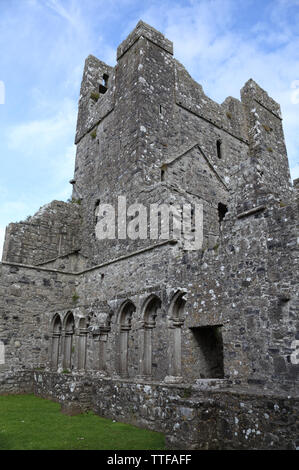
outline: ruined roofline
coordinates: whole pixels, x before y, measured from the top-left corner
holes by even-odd
[[[80,249],[75,249],[73,250],[68,252],[57,256],[51,259],[49,259],[38,263],[34,266],[42,266],[48,263],[53,262],[57,260],[65,258],[71,255],[76,254],[86,259],[90,259],[89,258],[81,253],[80,254]]]
[[[253,79],[249,79],[240,90],[240,99],[228,95],[221,104],[210,98],[204,91],[202,85],[192,78],[187,69],[173,56],[173,45],[164,35],[143,21],[139,21],[135,28],[117,48],[117,58],[118,64],[113,67],[105,63],[92,55],[88,56],[85,63],[80,93],[78,121],[75,141],[76,145],[90,132],[94,130],[115,108],[115,102],[117,82],[115,78],[118,67],[122,66],[121,57],[142,37],[169,53],[175,69],[175,79],[177,90],[175,97],[176,105],[190,112],[213,125],[244,143],[248,145],[249,141],[246,131],[246,105],[252,107],[252,100],[268,110],[275,116],[281,119],[280,107]],[[101,84],[102,76],[106,74],[110,77],[105,96],[104,94],[98,102],[98,89]],[[186,78],[188,86],[194,95],[189,104],[189,90],[184,97],[183,84]],[[89,105],[92,92],[96,97],[96,101],[90,109]],[[214,109],[211,114],[209,108]],[[238,120],[242,122],[238,127]],[[195,100],[198,95],[198,101]]]
[[[254,101],[260,105],[271,113],[282,122],[281,106],[271,97],[270,97],[268,93],[256,82],[251,78],[244,84],[240,92],[241,96],[241,101],[246,104],[248,97],[249,97]]]
[[[242,88],[239,91],[240,95],[240,99],[232,96],[227,96],[221,103],[209,97],[205,91],[202,85],[193,78],[190,74],[186,68],[178,59],[174,58],[177,68],[182,70],[200,91],[210,102],[217,105],[225,111],[228,103],[233,102],[240,105],[243,104],[245,94],[249,92],[252,98],[266,109],[271,112],[274,116],[282,120],[281,108],[278,102],[277,102],[268,94],[266,90],[261,87],[254,79],[250,78],[246,81]]]
[[[210,168],[214,173],[218,179],[222,184],[225,188],[225,189],[229,191],[229,189],[227,185],[219,173],[204,152],[198,142],[194,143],[196,144],[193,144],[186,149],[184,150],[178,155],[169,160],[164,162],[160,167],[160,168],[172,166],[175,162],[183,157],[191,151],[196,148],[197,148],[207,163]]]
[[[46,268],[39,265],[28,265],[20,263],[16,263],[7,261],[0,261],[0,268],[2,264],[3,265],[32,269],[51,272],[59,273],[69,275],[75,275],[75,276],[84,274],[91,271],[107,266],[134,256],[137,256],[145,252],[150,251],[156,248],[159,248],[166,245],[176,245],[178,240],[167,240],[136,251],[116,258],[103,263],[98,265],[93,266],[77,272],[67,271],[63,271],[58,269],[52,268]]]
[[[173,55],[173,43],[169,40],[160,32],[151,26],[141,20],[136,24],[136,26],[133,30],[123,42],[118,46],[117,51],[117,60],[119,60],[132,46],[140,37],[144,37],[155,44],[163,49],[170,54]]]

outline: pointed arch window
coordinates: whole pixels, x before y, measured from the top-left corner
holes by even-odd
[[[58,314],[54,317],[53,321],[52,332],[52,339],[51,360],[51,368],[55,370],[57,370],[59,366],[59,363],[61,351],[61,339],[62,323],[59,315]]]
[[[132,324],[132,316],[136,309],[135,305],[129,300],[123,307],[121,311],[120,318],[120,363],[119,365],[120,375],[124,377],[128,377],[128,354],[129,334]]]
[[[140,375],[146,378],[151,378],[152,374],[152,340],[153,330],[156,326],[156,319],[159,310],[161,306],[161,300],[156,296],[152,296],[147,302],[144,310],[143,335],[143,346],[141,352],[140,365],[141,369],[140,371]]]
[[[75,326],[74,317],[72,313],[73,312],[69,312],[66,317],[64,325],[64,349],[63,368],[69,371],[73,369],[73,346],[74,328]]]

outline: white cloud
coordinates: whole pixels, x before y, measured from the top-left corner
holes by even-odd
[[[298,163],[299,136],[298,127],[298,118],[299,104],[293,104],[291,84],[299,77],[299,37],[297,32],[299,19],[298,0],[279,0],[272,2],[263,18],[256,24],[247,23],[245,29],[236,27],[236,18],[238,21],[238,2],[230,0],[207,0],[199,2],[193,1],[189,4],[180,6],[175,3],[168,3],[166,8],[162,2],[160,7],[150,7],[144,11],[144,20],[163,32],[165,36],[174,42],[174,53],[192,75],[203,87],[208,96],[218,102],[223,102],[228,95],[240,98],[239,91],[248,79],[252,78],[276,100],[280,103],[282,109],[287,149],[293,178],[295,177],[294,169]]]
[[[56,143],[68,141],[71,134],[73,137],[76,124],[77,112],[77,105],[72,101],[67,99],[56,108],[60,110],[56,114],[48,118],[21,123],[8,129],[8,143],[9,147],[15,150],[20,150],[23,154],[33,156],[40,159],[42,153],[47,151],[49,146],[58,145]]]
[[[55,199],[62,199],[64,200],[70,197],[72,188],[69,182],[72,177],[74,170],[75,163],[76,147],[74,144],[65,148],[61,158],[51,160],[49,167],[51,168],[52,173],[56,173],[56,183],[60,190],[55,197]]]
[[[66,8],[57,0],[46,0],[45,5],[48,7],[58,15],[69,22],[72,26],[77,27],[75,28],[81,27],[80,15],[78,14],[79,12],[77,8],[74,10],[73,6],[74,6],[72,2],[71,4],[72,8]]]
[[[26,217],[30,215],[32,208],[31,204],[27,202],[16,200],[18,201],[6,201],[1,204],[1,224],[5,223],[9,224],[10,222],[15,223],[25,219]]]

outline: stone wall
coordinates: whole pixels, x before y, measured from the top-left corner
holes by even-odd
[[[34,368],[45,367],[48,360],[50,337],[50,332],[48,324],[48,317],[52,318],[56,308],[60,310],[67,306],[73,307],[72,298],[75,288],[75,278],[59,272],[34,267],[24,266],[3,262],[0,266],[0,339],[5,345],[5,363],[0,365],[1,393],[11,390],[20,391],[30,388],[29,379],[25,372]],[[28,387],[23,385],[23,381],[28,382]]]
[[[30,391],[33,384],[36,393],[80,409],[94,409],[98,414],[166,432],[168,446],[188,448],[292,448],[299,445],[293,415],[298,409],[298,255],[298,184],[291,186],[279,105],[250,79],[241,91],[241,101],[229,97],[221,104],[214,103],[173,57],[172,42],[141,21],[132,33],[118,48],[116,68],[112,68],[90,55],[86,60],[81,89],[76,137],[77,151],[73,185],[73,203],[52,202],[25,222],[8,226],[0,275],[0,339],[5,345],[5,364],[0,365],[1,392]],[[196,250],[188,250],[182,240],[139,238],[98,240],[95,233],[99,203],[118,204],[118,196],[127,196],[127,205],[137,202],[148,208],[152,203],[185,204],[203,204],[203,246]]]
[[[138,383],[126,380],[115,380],[108,378],[100,378],[95,375],[79,375],[44,373],[36,371],[34,375],[34,391],[37,395],[59,401],[69,413],[76,412],[91,409],[96,413],[104,417],[165,433],[167,449],[199,449],[203,450],[256,449],[285,449],[294,450],[299,446],[297,420],[299,401],[290,397],[251,393],[247,391],[228,391],[216,381],[202,381],[200,385],[169,385],[161,383]]]
[[[228,218],[223,224],[219,246],[203,251],[183,253],[178,244],[167,243],[135,253],[76,274],[70,274],[50,268],[29,267],[8,263],[1,264],[1,286],[3,294],[1,305],[2,334],[0,339],[5,342],[8,367],[51,366],[53,350],[53,323],[55,315],[59,315],[62,329],[60,367],[65,369],[65,322],[70,312],[74,317],[73,344],[76,353],[70,360],[71,367],[77,369],[82,362],[87,370],[99,369],[112,376],[126,373],[132,378],[144,375],[144,370],[155,380],[165,380],[168,376],[180,381],[193,382],[199,379],[223,377],[232,383],[254,385],[258,388],[296,393],[298,366],[291,361],[298,328],[296,313],[298,308],[298,296],[293,269],[289,269],[289,259],[293,260],[293,268],[298,264],[297,223],[297,201],[285,207],[276,206],[242,218]],[[127,301],[131,303],[134,311],[130,314],[129,323],[122,319]],[[154,295],[159,304],[151,311],[145,309]],[[181,311],[176,311],[176,298],[179,294],[184,301]],[[127,354],[126,370],[122,370],[121,357],[123,353]],[[125,350],[120,345],[126,340]]]
[[[60,201],[55,201],[42,207],[34,216],[30,217],[25,221],[11,224],[7,227],[3,252],[2,260],[12,262],[24,264],[35,265],[53,259],[60,255],[64,255],[77,250],[81,248],[81,223],[80,208],[79,204],[73,203],[67,203]]]

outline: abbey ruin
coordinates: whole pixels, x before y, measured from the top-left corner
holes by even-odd
[[[166,433],[166,448],[181,449],[294,449],[299,447],[298,418],[298,348],[299,342],[298,299],[298,180],[291,181],[279,105],[251,78],[241,90],[241,100],[229,97],[221,104],[212,101],[173,56],[173,44],[159,32],[141,21],[117,50],[117,65],[113,68],[90,55],[86,60],[82,80],[75,142],[77,149],[71,202],[52,201],[27,220],[7,227],[0,273],[0,339],[5,350],[5,358],[0,365],[0,393],[33,393],[61,402],[63,410],[71,412],[91,409],[100,415]],[[199,250],[186,250],[179,239],[123,238],[99,240],[95,235],[99,204],[117,205],[118,198],[125,196],[128,204],[203,205],[203,243]]]

